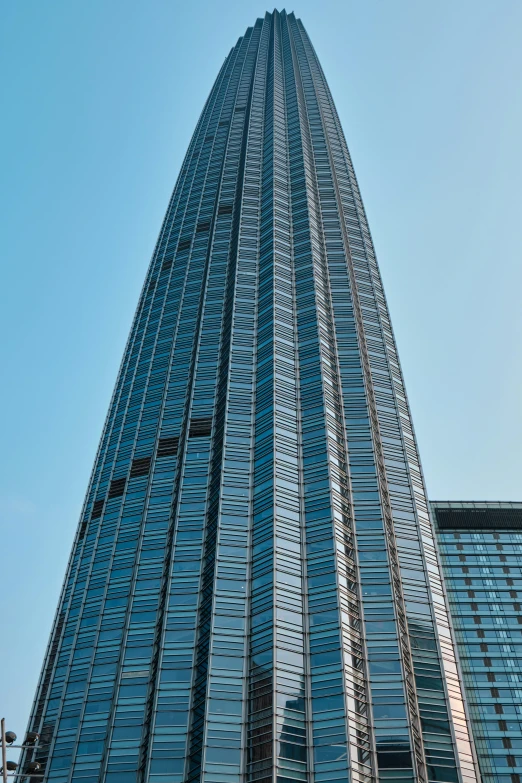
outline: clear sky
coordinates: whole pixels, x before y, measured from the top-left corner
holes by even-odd
[[[1,557],[0,710],[14,731],[24,731],[95,452],[133,313],[167,202],[195,124],[222,61],[240,34],[269,8],[251,0],[88,0],[5,0],[0,5],[1,143],[2,325]],[[403,366],[430,496],[434,499],[522,499],[521,335],[522,167],[520,147],[522,136],[522,3],[518,0],[397,0],[299,0],[291,9],[303,20],[325,69],[352,153],[377,250]]]

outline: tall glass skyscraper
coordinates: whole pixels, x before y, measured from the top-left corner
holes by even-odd
[[[427,501],[399,362],[372,242],[351,160],[327,82],[303,25],[293,14],[273,12],[249,27],[226,58],[198,122],[169,205],[141,295],[96,458],[30,722],[42,739],[37,755],[52,783],[343,783],[398,782],[475,783],[477,777]]]

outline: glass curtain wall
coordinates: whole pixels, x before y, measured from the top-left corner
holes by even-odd
[[[274,12],[255,22],[226,57],[190,143],[147,274],[98,450],[30,722],[43,739],[36,753],[52,783],[195,783],[284,783],[389,780],[475,783],[476,777],[425,492],[399,363],[372,242],[351,160],[325,76],[302,23],[292,14]]]
[[[520,783],[522,766],[522,503],[466,502],[437,502],[432,504],[455,635],[481,775],[484,783]]]

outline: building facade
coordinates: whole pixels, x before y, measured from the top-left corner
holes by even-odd
[[[249,27],[224,61],[191,140],[146,277],[94,465],[30,721],[42,738],[36,755],[52,783],[279,783],[369,781],[475,783],[477,778],[435,542],[403,380],[371,237],[352,164],[328,85],[303,24],[291,14],[273,12]]]
[[[444,571],[446,587],[480,770],[483,783],[520,783],[522,770],[522,503],[435,502],[432,506]]]

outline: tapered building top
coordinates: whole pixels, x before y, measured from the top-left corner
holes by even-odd
[[[476,782],[472,750],[422,476],[399,362],[371,237],[348,149],[324,74],[302,23],[292,14],[275,11],[248,28],[226,58],[201,115],[180,172],[149,267],[100,442],[30,722],[42,739],[35,753],[53,783],[305,783],[390,781]]]

